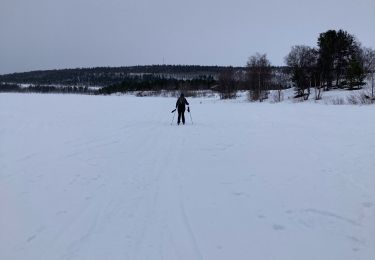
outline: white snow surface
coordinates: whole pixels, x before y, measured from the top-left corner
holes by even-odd
[[[175,99],[154,97],[2,94],[0,98],[0,259],[11,260],[98,259],[163,260],[243,260],[247,259],[278,260],[356,259],[375,260],[375,106],[339,106],[308,103],[291,103],[271,104],[196,98],[189,99],[194,125],[186,112],[187,126],[170,125]]]

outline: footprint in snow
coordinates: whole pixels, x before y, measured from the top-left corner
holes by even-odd
[[[57,212],[56,211],[56,215],[62,215],[67,214],[67,211],[65,210],[61,210]]]
[[[35,234],[27,238],[27,242],[29,243],[30,242],[36,238],[36,235]]]
[[[281,231],[285,229],[285,227],[283,225],[275,224],[271,227],[276,231]]]
[[[369,202],[365,202],[361,204],[364,206],[362,207],[371,208],[373,205],[373,203]]]
[[[355,243],[362,245],[365,245],[365,242],[361,239],[358,238],[354,236],[348,236],[348,239]]]
[[[238,196],[242,196],[246,195],[245,192],[238,191],[236,192],[232,192],[233,195]]]

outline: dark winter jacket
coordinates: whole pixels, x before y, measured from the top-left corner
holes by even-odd
[[[177,101],[176,103],[176,107],[178,110],[179,111],[185,111],[185,105],[189,105],[189,104],[184,96],[180,96]]]

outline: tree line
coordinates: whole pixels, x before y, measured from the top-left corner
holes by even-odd
[[[279,96],[282,89],[287,87],[289,82],[293,83],[295,90],[295,98],[309,99],[312,89],[314,89],[316,100],[321,99],[322,91],[328,91],[332,89],[360,89],[365,83],[365,78],[369,79],[371,83],[371,98],[374,99],[375,52],[372,48],[362,47],[360,42],[351,34],[343,30],[329,30],[320,34],[318,38],[316,47],[311,47],[304,45],[300,45],[292,46],[290,51],[285,58],[286,67],[280,73],[272,69],[271,64],[266,55],[257,53],[249,58],[247,64],[246,79],[249,92],[249,99],[263,101],[267,96],[268,90],[273,89],[279,90]],[[236,84],[230,81],[230,79],[236,79],[230,67],[227,72],[221,74],[221,86],[222,98],[229,98],[233,96],[231,93],[236,91]]]
[[[133,77],[137,80],[136,76],[149,75],[156,75],[167,78],[174,77],[174,78],[189,79],[198,78],[202,76],[213,77],[227,68],[223,66],[210,66],[188,65],[151,65],[147,66],[112,67],[83,68],[36,71],[0,75],[0,82],[23,84],[44,85],[79,85],[104,87],[121,83],[128,80]],[[241,69],[240,67],[235,69]]]
[[[1,83],[0,84],[0,92],[7,93],[41,93],[46,94],[50,93],[63,94],[91,94],[89,95],[97,94],[97,90],[88,87],[70,86],[61,86],[39,85],[32,85],[24,87],[20,86],[19,84]]]
[[[251,101],[262,101],[267,98],[271,90],[276,90],[278,102],[282,97],[282,91],[293,86],[295,90],[295,98],[308,99],[313,92],[316,100],[321,99],[322,92],[334,89],[361,89],[366,78],[371,82],[372,88],[371,98],[374,99],[375,51],[371,48],[363,47],[355,36],[343,30],[329,30],[319,34],[316,46],[294,45],[285,57],[285,66],[273,66],[265,54],[257,53],[248,58],[246,66],[240,67],[184,65],[161,65],[118,67],[113,68],[107,67],[39,71],[0,75],[0,82],[5,83],[0,86],[0,91],[52,93],[110,94],[119,92],[140,91],[212,90],[218,92],[223,99],[234,98],[238,90],[247,90]],[[8,83],[20,84],[25,83],[34,85],[26,88],[13,85]],[[102,88],[95,90],[88,86],[97,86]],[[65,87],[55,87],[60,84]]]
[[[102,88],[98,90],[98,94],[102,94],[123,93],[134,91],[150,91],[167,90],[171,91],[178,90],[206,90],[215,85],[216,80],[211,76],[200,76],[196,78],[186,80],[169,77],[169,78],[162,76],[145,74],[140,76],[130,76],[124,79],[121,83],[115,84]]]

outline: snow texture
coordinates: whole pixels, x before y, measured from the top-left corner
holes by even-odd
[[[308,103],[292,103],[270,104],[197,98],[189,99],[194,125],[186,113],[187,126],[171,124],[175,98],[141,98],[128,96],[30,95],[18,94],[0,94],[0,259],[11,260],[77,259],[82,260],[109,259],[152,260],[224,260],[233,259],[292,260],[338,259],[343,260],[375,260],[375,106],[338,106]]]

